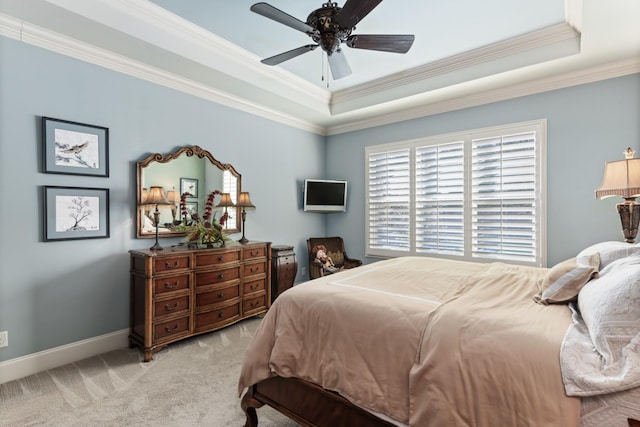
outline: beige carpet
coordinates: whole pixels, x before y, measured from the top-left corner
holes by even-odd
[[[0,385],[0,426],[221,426],[243,426],[245,421],[237,391],[237,380],[244,351],[261,318],[252,318],[218,331],[198,336],[169,346],[156,354],[151,362],[144,363],[138,350],[125,348],[87,359],[25,378]],[[270,408],[258,408],[259,426],[264,427],[292,427],[298,425]]]

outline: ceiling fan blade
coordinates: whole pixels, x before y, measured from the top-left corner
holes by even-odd
[[[347,46],[353,48],[383,51],[397,53],[406,53],[411,47],[414,41],[415,37],[414,35],[350,35],[346,42]]]
[[[339,49],[328,55],[328,60],[332,75],[334,80],[336,80],[347,76],[351,74],[352,72],[346,58],[341,49]]]
[[[268,65],[276,65],[305,53],[316,49],[319,45],[306,45],[277,55],[262,60],[261,63]]]
[[[304,22],[272,6],[264,2],[260,2],[251,6],[250,10],[256,13],[302,32],[309,34],[313,34],[316,30]]]
[[[347,0],[342,8],[337,15],[336,18],[340,28],[347,28],[351,29],[376,7],[383,0]]]

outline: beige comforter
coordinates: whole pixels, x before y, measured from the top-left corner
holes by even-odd
[[[559,368],[559,347],[572,318],[566,306],[545,306],[534,304],[532,297],[537,290],[535,283],[547,270],[502,264],[479,264],[419,257],[407,257],[379,262],[298,285],[281,295],[265,317],[246,353],[239,382],[239,392],[259,381],[274,375],[302,378],[339,393],[360,406],[411,426],[578,426],[580,399],[565,396]]]

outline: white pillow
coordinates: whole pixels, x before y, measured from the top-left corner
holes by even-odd
[[[635,254],[612,262],[600,272],[599,278],[594,279],[587,283],[579,293],[578,306],[582,317],[587,327],[592,341],[596,349],[604,359],[606,367],[615,363],[620,359],[622,351],[636,337],[640,337],[640,254]]]
[[[636,253],[640,253],[640,246],[620,241],[608,241],[594,244],[582,250],[577,256],[578,259],[596,253],[600,253],[600,263],[599,270],[602,271],[607,265],[616,260]]]

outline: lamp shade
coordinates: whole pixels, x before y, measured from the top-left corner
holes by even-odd
[[[230,207],[234,206],[233,202],[231,198],[230,193],[222,193],[220,202],[217,205],[217,207]]]
[[[167,194],[167,198],[169,202],[174,204],[180,200],[180,196],[174,187],[173,189],[168,191]]]
[[[237,203],[236,206],[241,207],[255,207],[252,203],[248,192],[241,192]]]
[[[151,186],[148,194],[146,198],[144,203],[147,204],[157,205],[162,204],[171,204],[165,196],[164,191],[162,186]]]
[[[605,171],[602,183],[599,189],[595,191],[596,198],[600,199],[613,196],[620,196],[624,198],[633,198],[640,197],[640,159],[632,158],[618,161],[607,162],[605,166]]]

